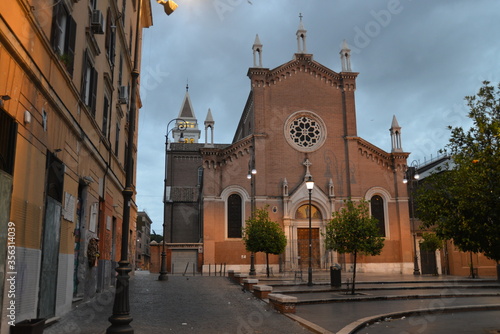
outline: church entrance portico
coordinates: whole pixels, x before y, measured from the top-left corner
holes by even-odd
[[[311,217],[311,265],[313,269],[327,268],[329,259],[327,252],[324,246],[324,239],[322,236],[325,231],[326,221],[323,220],[323,212],[319,208],[319,204],[315,202],[311,205],[311,211],[308,203],[301,202],[296,205],[292,205],[291,219],[284,219],[285,231],[288,242],[286,250],[286,259],[285,270],[307,270],[309,263],[309,217]]]

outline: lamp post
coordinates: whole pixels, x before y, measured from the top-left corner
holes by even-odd
[[[132,79],[130,106],[128,118],[129,127],[128,130],[128,142],[125,166],[125,186],[122,192],[123,198],[123,214],[121,244],[121,251],[119,265],[116,269],[117,275],[113,313],[108,319],[111,324],[107,329],[105,333],[135,333],[129,322],[133,320],[130,316],[129,291],[129,273],[131,270],[128,258],[130,219],[130,208],[134,192],[133,177],[134,170],[133,163],[135,126],[137,110],[137,101],[139,70],[138,62],[139,60],[139,35],[141,23],[141,13],[142,1],[138,1],[134,60],[134,67],[131,73]]]
[[[249,169],[247,177],[250,181],[251,185],[251,214],[253,218],[255,210],[255,176],[257,173],[255,166],[255,138],[253,138],[253,144],[251,148],[251,159],[249,162]],[[256,276],[255,263],[255,253],[251,251],[250,261],[251,259],[249,275],[252,276]]]
[[[115,290],[115,296],[113,308],[113,313],[108,319],[111,325],[107,328],[106,333],[135,333],[129,322],[133,320],[130,316],[129,291],[129,273],[131,270],[128,258],[130,219],[130,208],[135,188],[133,184],[134,164],[133,153],[134,155],[134,148],[135,126],[137,110],[138,81],[140,73],[139,70],[139,45],[140,37],[142,0],[138,0],[137,12],[133,68],[131,75],[132,79],[130,105],[128,120],[129,125],[127,138],[128,142],[125,166],[125,186],[122,192],[123,198],[123,214],[121,244],[121,251],[119,265],[116,269],[117,275]],[[167,5],[173,5],[173,2],[166,1]]]
[[[312,286],[313,285],[312,278],[312,204],[311,199],[312,191],[314,187],[314,183],[313,179],[311,175],[309,175],[309,177],[307,181],[306,182],[306,187],[308,191],[309,199],[309,255],[308,276],[308,286]]]
[[[413,161],[410,167],[408,167],[405,173],[405,178],[403,179],[403,183],[408,184],[409,199],[410,209],[410,217],[412,233],[413,238],[414,258],[414,268],[413,275],[420,275],[417,253],[416,235],[415,222],[414,199],[413,195],[414,187],[414,183],[418,182],[419,176],[417,169],[417,162]]]
[[[162,242],[161,265],[160,274],[158,278],[159,281],[167,281],[168,279],[167,271],[166,266],[166,255],[165,244],[166,234],[167,206],[167,202],[172,202],[167,200],[167,174],[169,142],[168,138],[171,131],[175,129],[175,127],[169,130],[169,128],[172,122],[178,122],[177,129],[181,131],[181,135],[180,138],[182,138],[182,131],[186,128],[186,121],[180,118],[176,118],[169,121],[167,125],[165,145],[165,165],[164,184],[163,205],[164,203],[163,222],[163,238]],[[171,225],[173,222],[171,219]],[[173,207],[170,209],[173,210]]]

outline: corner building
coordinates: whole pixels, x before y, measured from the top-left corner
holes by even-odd
[[[357,136],[355,95],[357,74],[351,70],[350,51],[345,41],[340,52],[342,71],[336,72],[315,61],[306,48],[306,31],[301,22],[297,31],[297,51],[291,60],[273,69],[262,67],[262,45],[257,35],[253,46],[254,64],[248,71],[251,88],[232,143],[228,145],[214,145],[205,139],[205,145],[200,149],[203,171],[201,216],[203,236],[203,270],[207,273],[209,265],[225,263],[226,268],[248,272],[251,258],[242,241],[242,228],[254,208],[268,207],[271,218],[282,226],[288,241],[285,253],[279,256],[270,256],[273,272],[306,269],[308,265],[309,225],[309,213],[312,220],[312,256],[313,268],[324,269],[335,263],[341,263],[346,270],[352,270],[352,260],[349,255],[341,256],[325,249],[323,234],[333,212],[339,210],[348,198],[370,200],[371,214],[378,218],[380,231],[385,238],[385,246],[380,256],[361,256],[359,270],[367,272],[409,273],[413,271],[413,254],[409,219],[407,190],[402,181],[409,153],[403,152],[401,144],[401,130],[394,116],[387,140],[391,140],[392,151],[387,152]],[[312,210],[309,212],[309,196],[305,181],[311,176],[315,183],[312,193]],[[264,272],[265,254],[256,254],[256,268],[258,272]]]

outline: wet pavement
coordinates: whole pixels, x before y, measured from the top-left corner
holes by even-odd
[[[130,314],[133,319],[131,325],[135,334],[168,333],[271,333],[302,334],[311,333],[298,323],[272,310],[267,303],[255,298],[251,293],[243,292],[241,287],[229,281],[226,277],[178,276],[169,276],[168,281],[158,281],[158,274],[149,274],[149,272],[137,272],[130,280]],[[94,301],[81,304],[54,324],[45,329],[44,334],[95,334],[104,333],[109,326],[108,317],[112,315],[113,297],[113,290],[102,292]]]
[[[278,276],[271,279],[259,276],[259,284],[273,285],[274,292],[285,293],[299,298],[295,315],[286,316],[276,312],[264,301],[256,299],[251,293],[243,291],[241,286],[230,282],[226,277],[188,276],[170,276],[168,281],[158,281],[158,275],[147,272],[137,272],[130,280],[130,306],[132,321],[131,325],[136,333],[284,333],[288,334],[305,333],[500,333],[500,284],[493,279],[469,279],[461,277],[357,274],[356,290],[361,294],[352,296],[341,290],[332,290],[329,285],[329,277],[327,272],[314,273],[314,286],[310,287],[285,276]],[[112,289],[99,293],[94,300],[75,306],[73,310],[45,329],[45,334],[102,334],[110,325],[108,318],[112,313],[114,294]],[[346,274],[343,281],[351,275]]]
[[[398,312],[414,310],[423,310],[421,313],[426,314],[432,314],[424,310],[432,308],[442,309],[448,307],[479,305],[498,305],[499,298],[482,297],[480,298],[443,298],[412,300],[380,301],[376,301],[354,302],[301,305],[296,307],[296,315],[318,325],[323,328],[333,333],[337,333],[349,324],[363,318],[371,317],[379,315],[388,315],[383,318],[392,317],[388,314]],[[469,325],[475,328],[475,321],[471,321]],[[497,318],[498,329],[500,330],[500,318]],[[440,332],[419,332],[422,333],[442,333]]]
[[[479,334],[495,334],[500,333],[499,326],[500,311],[482,311],[480,312],[460,312],[441,314],[428,314],[420,316],[413,316],[377,322],[356,332],[363,334],[390,334],[429,333],[452,334],[460,333]],[[471,319],[473,325],[471,327]]]

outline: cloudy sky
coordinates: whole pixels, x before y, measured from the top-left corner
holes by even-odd
[[[180,7],[168,17],[164,14],[163,7],[152,1],[154,25],[144,32],[141,78],[141,95],[143,103],[139,124],[139,150],[137,180],[137,202],[139,209],[147,212],[153,221],[153,230],[162,235],[163,211],[162,197],[163,191],[165,135],[168,122],[178,116],[188,81],[191,100],[201,129],[209,107],[215,120],[215,143],[230,143],[250,90],[250,83],[246,74],[249,67],[253,66],[252,45],[257,33],[263,45],[263,66],[271,69],[289,61],[297,50],[296,33],[301,12],[307,35],[307,52],[313,54],[315,60],[337,72],[341,69],[339,54],[341,43],[345,38],[352,50],[352,70],[358,73],[356,97],[358,135],[386,151],[391,151],[389,129],[394,114],[402,128],[402,143],[404,151],[411,152],[409,163],[415,159],[421,163],[433,157],[449,141],[448,125],[470,127],[464,97],[476,94],[483,80],[499,83],[500,40],[497,35],[500,30],[500,2],[488,0],[266,0],[175,0]]]

